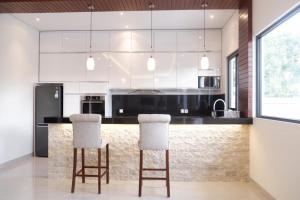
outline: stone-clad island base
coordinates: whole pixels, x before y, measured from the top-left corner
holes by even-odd
[[[170,131],[169,135],[170,143],[170,170],[171,180],[182,181],[247,181],[249,173],[249,125],[170,125]],[[103,138],[109,142],[110,146],[110,175],[112,180],[138,180],[139,164],[139,150],[137,145],[139,136],[139,125],[103,124],[101,128]],[[71,178],[72,170],[73,153],[72,140],[72,124],[49,124],[49,147],[48,174],[49,178]],[[144,156],[144,167],[160,167],[164,166],[164,152],[146,152]],[[87,165],[96,165],[96,150],[87,150],[86,161]],[[78,155],[78,166],[80,166],[81,155],[79,150]],[[90,173],[97,173],[92,168]],[[160,172],[157,172],[158,177]]]

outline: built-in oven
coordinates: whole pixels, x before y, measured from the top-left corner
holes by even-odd
[[[198,88],[201,89],[220,89],[220,77],[218,76],[198,76]]]
[[[105,97],[103,96],[84,96],[82,97],[81,98],[81,113],[84,114],[101,114],[103,117],[105,114]]]

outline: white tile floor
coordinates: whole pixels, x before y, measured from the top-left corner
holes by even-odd
[[[70,188],[71,180],[49,180],[46,175],[47,173],[47,159],[36,158],[21,161],[16,165],[1,169],[0,174],[0,200],[86,200],[99,200],[103,199],[108,200],[136,200],[140,199],[147,200],[153,200],[166,199],[166,191],[163,182],[145,182],[143,189],[143,198],[137,198],[138,185],[137,181],[127,182],[129,181],[114,181],[113,179],[109,185],[103,183],[101,196],[97,194],[97,185],[94,179],[88,179],[87,184],[82,184],[78,178],[75,194],[70,194]],[[171,199],[174,200],[266,200],[253,185],[248,183],[234,182],[171,182]]]

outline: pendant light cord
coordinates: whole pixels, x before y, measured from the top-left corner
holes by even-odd
[[[90,56],[91,58],[92,50],[92,30],[93,16],[93,10],[94,8],[92,4],[89,6],[90,12]]]
[[[151,5],[151,51],[153,48],[153,29],[152,25],[153,27],[153,21],[152,23],[153,18],[152,14],[153,16],[152,9],[153,9]]]
[[[206,19],[205,21],[205,12],[207,4],[206,5],[206,0],[204,0],[204,5],[203,3],[204,9],[204,13],[203,11],[204,15],[204,18],[203,16],[204,22],[203,20],[204,24],[204,52],[206,49],[206,34],[205,27],[206,29],[205,23]]]

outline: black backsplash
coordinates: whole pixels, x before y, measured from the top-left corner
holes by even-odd
[[[202,117],[207,116],[211,116],[211,113],[214,101],[218,99],[225,99],[224,93],[219,95],[112,95],[112,117],[123,116],[136,116],[139,114],[169,114],[173,116],[200,116]],[[180,114],[180,109],[188,109],[189,113],[185,114]],[[223,109],[223,105],[218,103],[216,106],[217,109]],[[124,113],[119,113],[119,109],[123,109]]]

